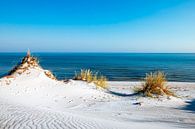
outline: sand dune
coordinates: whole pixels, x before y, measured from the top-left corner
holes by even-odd
[[[121,94],[110,94],[110,92],[100,89],[96,89],[95,85],[79,81],[71,81],[67,83],[60,81],[53,80],[47,77],[41,69],[31,69],[20,75],[18,75],[13,78],[2,78],[0,81],[0,128],[19,129],[24,128],[43,129],[54,128],[58,129],[79,128],[84,129],[88,128],[103,129],[112,128],[121,129],[134,128],[141,129],[146,127],[156,129],[165,129],[169,128],[171,129],[183,127],[186,128],[195,128],[195,114],[183,109],[186,105],[185,100],[192,100],[195,96],[193,95],[195,92],[195,84],[191,83],[169,83],[174,86],[174,90],[184,99],[175,98],[158,100],[134,96],[128,96],[132,94],[132,89],[135,85],[139,85],[139,82],[110,82],[110,91]],[[143,106],[136,105],[136,102],[142,102]],[[9,84],[5,83],[9,81]],[[120,96],[122,94],[126,96]]]
[[[46,74],[44,69],[38,66],[29,67],[28,64],[23,66],[16,67],[20,69],[13,71],[10,75],[0,79],[0,129],[136,129],[141,129],[145,128],[156,129],[171,129],[188,128],[195,129],[195,111],[194,107],[195,93],[195,83],[168,83],[172,86],[172,90],[175,91],[179,98],[171,97],[163,97],[158,99],[146,98],[133,94],[133,90],[134,86],[140,85],[140,82],[109,82],[110,90],[97,89],[95,85],[80,81],[76,81],[70,80],[69,82],[57,81],[50,73]],[[16,71],[22,72],[20,74]]]

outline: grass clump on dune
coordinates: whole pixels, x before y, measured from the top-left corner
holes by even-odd
[[[89,83],[93,83],[98,87],[100,87],[106,89],[108,87],[107,82],[107,78],[104,76],[99,76],[98,73],[95,73],[93,72],[89,69],[80,69],[82,70],[78,73],[75,73],[74,81],[75,80],[80,80],[85,81]]]
[[[97,84],[95,85],[105,89],[108,87],[107,82],[107,78],[105,76],[102,76],[98,77],[98,79],[94,80],[93,79],[94,84]]]
[[[171,91],[170,90],[166,84],[167,83],[166,76],[163,72],[157,71],[159,72],[149,73],[151,74],[146,74],[145,80],[142,86],[143,87],[137,88],[134,90],[138,93],[142,93],[144,96],[151,97],[156,97],[165,95],[170,96],[175,96],[175,94]]]
[[[30,55],[30,51],[28,51],[26,56],[22,59],[22,61],[17,64],[8,74],[9,75],[11,75],[15,73],[22,74],[23,73],[30,68],[41,67],[39,66],[39,62],[38,58],[34,57]]]
[[[81,69],[81,70],[78,74],[76,71],[74,79],[77,80],[87,81],[88,83],[92,82],[94,74],[93,76],[93,74],[91,70],[89,69],[85,70]]]

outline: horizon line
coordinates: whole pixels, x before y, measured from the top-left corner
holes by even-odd
[[[118,54],[122,53],[121,54],[123,53],[126,54],[124,53],[129,54],[127,53],[132,54],[195,54],[195,52],[73,52],[75,51],[71,52],[67,52],[63,51],[65,52],[61,51],[33,51],[35,52],[31,51],[31,53],[101,53],[99,54],[103,53],[107,54],[106,53],[110,54],[108,53],[114,53],[112,54],[117,53],[115,54],[119,53]],[[17,52],[11,51],[8,51],[4,52],[0,52],[1,53],[27,53],[27,51],[23,51],[19,52],[15,51]]]

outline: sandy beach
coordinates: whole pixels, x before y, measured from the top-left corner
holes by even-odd
[[[109,90],[97,89],[94,84],[81,81],[68,80],[69,82],[60,81],[47,77],[42,68],[35,67],[30,69],[19,75],[15,74],[11,76],[7,76],[0,79],[0,129],[23,129],[21,128],[29,129],[69,129],[77,128],[80,129],[113,129],[111,128],[120,129],[130,129],[134,128],[139,129],[147,128],[154,129],[171,129],[188,128],[195,129],[195,83],[170,82],[169,84],[171,88],[179,97],[164,97],[156,99],[152,98],[144,97],[134,94],[134,87],[142,84],[142,82],[109,82]]]
[[[0,129],[195,129],[195,0],[0,0]]]

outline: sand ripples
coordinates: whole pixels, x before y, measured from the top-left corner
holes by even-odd
[[[110,128],[103,124],[104,123],[99,124],[99,122],[95,120],[91,119],[86,119],[85,117],[65,112],[61,113],[58,113],[47,110],[42,110],[34,108],[30,108],[17,105],[12,105],[4,103],[1,103],[0,118],[0,128],[3,129],[93,129],[101,129]]]

